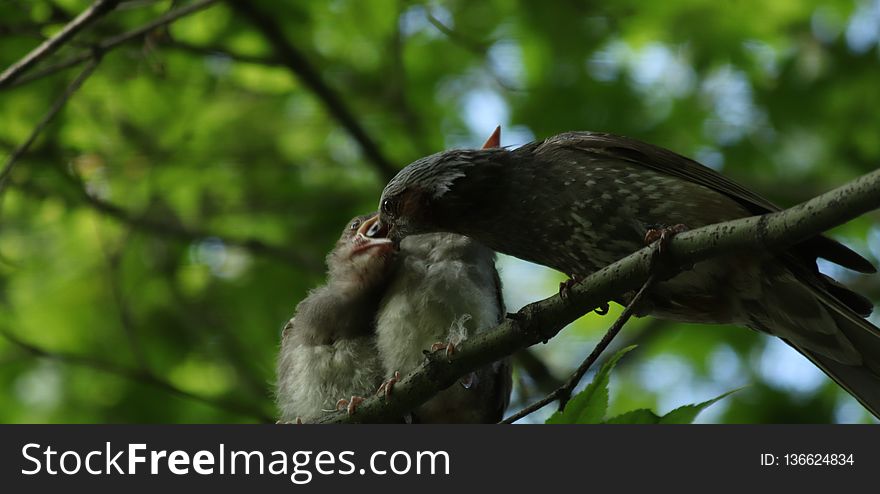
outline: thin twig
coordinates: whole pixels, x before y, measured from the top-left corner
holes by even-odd
[[[389,51],[389,74],[385,93],[391,105],[395,110],[408,134],[411,142],[413,142],[421,155],[426,155],[432,153],[431,144],[425,131],[425,126],[419,114],[414,111],[409,101],[408,80],[407,70],[404,58],[406,39],[404,33],[406,18],[403,14],[408,5],[408,0],[398,0],[395,15],[395,28],[391,36]]]
[[[573,391],[590,368],[609,345],[632,315],[635,308],[646,292],[656,282],[657,276],[652,273],[640,289],[589,355],[564,384],[546,396],[500,422],[502,424],[511,424],[532,413],[542,408],[555,400],[559,400],[559,410],[563,410],[570,398]]]
[[[354,112],[345,104],[341,96],[324,81],[318,69],[311,64],[302,52],[287,39],[275,18],[256,8],[250,0],[229,0],[230,5],[239,13],[250,20],[262,33],[272,46],[276,54],[288,69],[296,75],[318,98],[324,105],[328,111],[358,143],[367,158],[373,165],[383,179],[388,180],[396,174],[397,169],[383,153],[377,143],[367,132],[356,117]]]
[[[106,39],[98,43],[94,48],[102,53],[106,53],[130,41],[141,38],[156,29],[199,11],[218,2],[220,0],[200,0],[188,5],[171,11],[135,29]],[[23,85],[77,65],[92,57],[92,51],[86,50],[63,60],[47,66],[26,76],[20,77],[9,86],[13,87]]]
[[[278,57],[269,56],[253,55],[234,52],[223,46],[219,45],[200,45],[173,39],[162,41],[161,46],[200,55],[224,57],[237,62],[274,67],[285,65]]]
[[[563,410],[565,406],[570,399],[572,393],[583,377],[592,365],[605,350],[632,316],[635,309],[643,297],[645,293],[651,289],[657,279],[657,274],[651,274],[608,331],[603,337],[591,353],[571,376],[564,386],[561,387],[562,390],[558,396],[559,400],[559,410]]]
[[[283,247],[270,244],[262,240],[248,237],[235,238],[209,231],[188,227],[175,223],[150,218],[144,215],[131,212],[120,206],[97,197],[80,188],[77,192],[82,198],[85,205],[113,219],[137,229],[166,237],[187,241],[195,241],[207,238],[219,238],[225,245],[240,247],[256,255],[271,257],[289,264],[297,266],[309,271],[318,272],[323,271],[323,264],[319,258]],[[58,194],[54,192],[47,191],[29,182],[15,184],[17,190],[42,198]],[[62,195],[61,198],[71,203],[78,204]]]
[[[426,18],[435,28],[443,34],[451,41],[461,46],[466,50],[483,59],[487,58],[488,51],[492,43],[475,41],[447,26],[441,21],[433,15],[429,13]],[[490,61],[487,60],[483,62],[487,73],[498,86],[505,91],[514,92],[520,92],[525,89],[513,85],[498,73],[491,65]]]
[[[124,235],[124,239],[120,247],[111,249],[107,241],[102,234],[99,221],[94,221],[93,225],[102,251],[104,255],[110,291],[118,313],[122,332],[126,339],[139,368],[149,373],[150,369],[149,361],[140,340],[133,320],[133,316],[125,295],[121,275],[120,265],[122,255],[128,242],[131,231],[127,230]]]
[[[33,355],[72,365],[80,366],[153,386],[166,392],[211,406],[231,413],[256,419],[262,422],[273,422],[274,420],[260,410],[247,405],[223,399],[204,396],[182,389],[150,372],[142,370],[133,369],[113,363],[86,356],[50,351],[22,340],[7,330],[0,328],[0,334],[11,343]]]
[[[52,54],[83,29],[99,19],[112,10],[119,4],[120,0],[96,0],[92,5],[71,21],[55,35],[48,39],[0,74],[0,88],[8,86],[36,64]]]
[[[201,300],[193,300],[186,296],[170,271],[164,271],[163,275],[167,282],[168,289],[173,299],[178,301],[183,326],[193,338],[198,339],[197,345],[202,345],[212,358],[226,362],[234,371],[237,377],[250,395],[259,398],[265,398],[267,390],[267,379],[256,368],[263,368],[266,362],[255,358],[253,353],[247,352],[250,348],[230,326],[229,319],[219,315]]]
[[[67,87],[63,93],[56,100],[34,129],[26,141],[19,146],[8,158],[0,174],[0,197],[8,183],[9,177],[14,167],[22,155],[24,155],[43,130],[65,105],[68,100],[81,86],[85,81],[94,71],[100,61],[100,57],[93,57],[91,62],[82,71]]]

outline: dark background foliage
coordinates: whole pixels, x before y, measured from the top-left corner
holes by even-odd
[[[239,11],[223,1],[112,49],[17,164],[0,204],[0,422],[249,422],[267,420],[274,414],[270,390],[280,327],[309,288],[323,282],[323,257],[350,216],[372,210],[390,172],[423,155],[451,147],[479,145],[497,124],[504,125],[503,144],[512,146],[572,129],[611,131],[655,143],[701,160],[786,207],[878,167],[880,156],[880,1],[578,1],[536,2],[508,0],[431,2],[334,0],[325,2],[258,1]],[[748,386],[709,409],[701,420],[723,422],[857,422],[871,420],[862,408],[784,344],[743,329],[673,324],[644,319],[630,322],[617,346],[639,343],[612,375],[612,412],[650,406],[662,414],[680,404],[703,401],[740,386]],[[619,311],[615,306],[610,316],[587,315],[550,343],[518,357],[513,409],[535,398],[575,367]],[[0,66],[12,64],[88,6],[84,0],[3,0],[0,4]],[[83,65],[0,90],[0,150],[6,162]],[[88,50],[97,43],[140,26],[188,2],[129,0],[85,30],[31,73]],[[507,257],[500,260],[510,309],[554,293],[560,275]],[[880,229],[876,213],[837,229],[833,235],[876,262],[880,256]],[[830,273],[880,300],[879,280],[824,266]],[[278,27],[294,58],[271,41],[271,24]]]

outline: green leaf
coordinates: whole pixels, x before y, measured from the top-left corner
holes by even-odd
[[[652,411],[648,409],[636,409],[611,418],[605,421],[604,423],[611,424],[656,424],[663,418],[658,416]]]
[[[661,417],[659,423],[666,424],[691,424],[701,412],[708,407],[742,388],[738,388],[727,392],[715,398],[697,404],[693,404],[682,406],[673,410]]]
[[[618,361],[627,353],[636,347],[634,345],[622,349],[604,363],[592,381],[584,390],[573,397],[562,411],[557,411],[545,422],[549,424],[590,424],[601,423],[604,419],[607,410],[609,397],[608,388],[610,373]]]
[[[603,423],[612,424],[690,424],[695,420],[699,413],[718,401],[737,391],[742,388],[738,388],[727,392],[717,397],[698,404],[693,404],[682,406],[671,411],[662,417],[657,415],[652,411],[648,409],[636,409],[608,419]]]

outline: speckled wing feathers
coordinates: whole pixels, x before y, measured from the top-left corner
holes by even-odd
[[[545,141],[542,145],[568,147],[590,153],[607,156],[609,159],[627,161],[700,185],[721,193],[735,200],[755,215],[780,210],[778,206],[713,170],[677,153],[633,139],[601,133],[583,132],[571,132],[555,136]],[[826,236],[818,236],[804,243],[809,256],[823,258],[859,272],[870,273],[876,272],[875,267],[860,255]]]

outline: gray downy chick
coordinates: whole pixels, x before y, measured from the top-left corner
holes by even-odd
[[[457,345],[472,335],[491,328],[501,322],[505,313],[498,274],[495,267],[495,252],[468,237],[452,234],[427,234],[408,237],[401,242],[397,270],[380,306],[377,318],[376,335],[379,352],[386,374],[410,372],[424,361],[423,352],[439,342]],[[508,359],[484,367],[438,394],[413,412],[413,421],[421,423],[493,423],[499,421],[509,401],[511,386],[511,369]]]
[[[381,382],[384,372],[378,356],[374,331],[375,316],[383,293],[393,273],[396,248],[388,239],[363,236],[377,215],[371,214],[354,218],[346,227],[334,248],[327,257],[328,279],[326,284],[314,290],[298,304],[294,317],[284,327],[277,367],[276,399],[281,422],[290,422],[302,418],[319,416],[322,411],[335,410],[340,398],[350,399],[349,413],[353,412],[360,396],[374,392]]]

